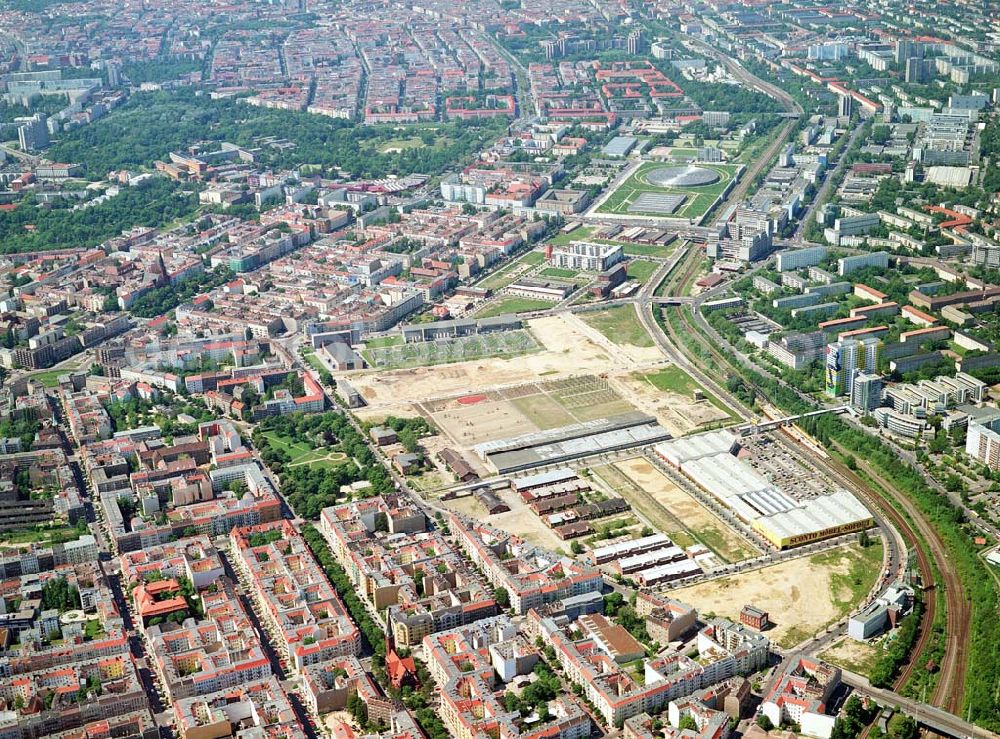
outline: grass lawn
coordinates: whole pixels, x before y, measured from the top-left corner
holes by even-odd
[[[609,309],[579,314],[581,319],[599,331],[612,342],[619,344],[628,344],[639,347],[654,347],[654,342],[640,322],[633,307],[629,305],[623,305]]]
[[[415,136],[413,137],[391,139],[377,146],[378,153],[387,153],[391,151],[402,151],[419,148],[423,148],[425,145],[420,137]]]
[[[280,435],[273,432],[268,432],[263,435],[268,441],[271,447],[285,451],[290,457],[289,466],[295,466],[307,464],[330,468],[345,463],[348,459],[346,454],[335,448],[323,447],[314,450],[306,443],[302,441],[295,441],[285,435]]]
[[[68,368],[51,370],[35,373],[30,376],[30,379],[40,383],[47,388],[52,388],[58,386],[58,376],[69,373],[75,370]]]
[[[97,639],[104,636],[105,632],[99,620],[95,619],[91,619],[86,622],[84,628],[84,636],[86,640],[90,640]]]
[[[479,312],[475,314],[477,318],[491,317],[513,313],[522,313],[543,310],[554,307],[555,303],[550,301],[511,296],[501,298],[487,305]]]
[[[628,279],[637,281],[641,283],[646,283],[659,266],[654,262],[636,259],[634,259],[629,262],[627,269],[627,275]]]
[[[683,395],[691,395],[695,390],[700,389],[700,385],[683,370],[676,366],[668,366],[652,374],[639,375],[644,379],[661,391],[672,392]]]
[[[314,352],[312,352],[304,355],[305,361],[318,372],[324,372],[328,370]]]
[[[574,270],[554,267],[549,267],[538,272],[538,275],[542,277],[550,277],[560,279],[577,277],[576,276],[580,273]]]
[[[7,531],[0,533],[0,548],[7,545],[13,546],[34,543],[49,544],[62,543],[77,539],[80,534],[74,527],[57,525],[49,527],[40,524],[38,527],[12,531]]]
[[[365,345],[367,349],[380,348],[400,345],[404,342],[401,336],[394,335],[392,336],[385,336],[372,338],[365,340]]]
[[[531,251],[524,255],[518,262],[525,264],[532,265],[532,266],[541,264],[545,259],[544,252],[538,251]]]
[[[547,243],[558,246],[570,244],[575,241],[579,241],[586,240],[596,230],[592,227],[581,226],[570,233],[560,233],[548,241]]]
[[[674,248],[674,244],[664,245],[652,245],[627,243],[623,245],[623,250],[626,255],[631,256],[667,258],[672,252]]]
[[[280,435],[274,432],[268,432],[263,434],[273,448],[280,449],[288,454],[291,458],[292,462],[298,461],[298,459],[308,454],[312,454],[314,450],[307,444],[303,442],[297,442],[287,435]]]

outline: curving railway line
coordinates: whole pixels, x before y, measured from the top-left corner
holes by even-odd
[[[966,666],[968,662],[967,644],[965,639],[971,622],[971,605],[966,597],[957,573],[947,557],[944,545],[936,529],[926,521],[913,503],[905,494],[900,493],[892,496],[916,523],[917,528],[928,544],[941,577],[946,603],[946,644],[938,681],[930,702],[952,713],[960,713],[963,705]],[[933,620],[935,597],[927,601],[924,629],[921,634],[921,639],[911,655],[911,660],[897,684],[897,689],[903,685],[917,667],[915,663],[928,641],[925,637],[930,633]],[[895,485],[864,462],[859,462],[866,472],[886,491],[895,490]],[[917,548],[918,556],[926,560],[926,553]],[[927,579],[925,583],[933,583],[933,579]]]
[[[918,537],[907,519],[888,501],[878,507],[891,519],[906,541],[913,546],[922,583],[929,587],[934,584],[933,572],[927,552],[920,546]],[[929,644],[932,633],[932,626],[936,613],[937,598],[933,595],[925,601],[925,608],[919,637],[906,663],[894,684],[893,689],[898,692],[903,688],[912,675],[917,665],[917,660]],[[853,487],[871,491],[857,473],[843,466],[842,476],[854,482]],[[865,471],[878,481],[880,485],[884,485],[884,480],[864,463]]]
[[[968,633],[971,611],[956,571],[948,560],[945,547],[933,526],[929,524],[911,500],[880,474],[862,462],[863,469],[885,490],[884,494],[873,490],[859,476],[844,465],[815,457],[814,463],[861,497],[882,516],[893,524],[916,554],[918,571],[925,586],[935,586],[931,557],[941,575],[946,603],[947,635],[944,655],[940,667],[940,675],[931,702],[954,714],[962,709],[964,679],[968,655],[963,635]],[[921,666],[917,662],[933,638],[933,624],[937,610],[936,597],[929,597],[926,602],[917,642],[894,686],[898,692]],[[700,261],[698,251],[692,248],[670,276],[671,294],[682,294],[697,272]],[[692,325],[686,310],[682,307],[679,312],[683,326],[723,367],[730,361]],[[688,364],[688,369],[725,401],[736,407],[743,406],[732,395],[701,370]],[[667,320],[662,324],[674,348],[684,346],[678,330]],[[640,314],[648,312],[651,320],[652,306],[642,306]],[[897,502],[907,515],[900,512],[892,503]],[[906,515],[914,521],[915,527],[908,522]],[[659,326],[647,327],[658,332]],[[926,543],[926,548],[921,545],[921,536]]]

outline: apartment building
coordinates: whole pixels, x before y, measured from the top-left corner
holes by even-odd
[[[508,711],[497,696],[499,690],[518,676],[529,674],[539,658],[537,651],[518,635],[517,627],[504,615],[475,624],[446,631],[425,637],[423,644],[429,670],[439,689],[441,716],[451,736],[461,739],[475,739],[487,735],[508,739],[582,739],[590,735],[591,721],[578,704],[568,696],[556,698],[547,704],[547,718],[533,721],[524,720],[519,711]]]
[[[494,587],[504,587],[509,595],[512,607],[516,613],[523,615],[544,604],[591,592],[600,592],[603,586],[603,579],[600,572],[566,557],[535,547],[517,537],[485,524],[478,523],[453,512],[449,517],[449,528],[465,553],[483,572]]]
[[[305,666],[344,656],[359,656],[361,648],[361,633],[349,616],[341,600],[311,553],[304,540],[288,520],[273,523],[233,529],[229,535],[233,550],[232,563],[242,579],[246,580],[260,614],[274,642],[296,672],[300,673]]]
[[[582,687],[585,695],[609,726],[622,726],[627,719],[645,713],[656,713],[670,701],[740,674],[748,673],[764,667],[768,659],[769,643],[767,638],[743,626],[721,619],[712,620],[697,635],[699,657],[696,661],[680,654],[644,662],[644,681],[640,684],[591,638],[576,640],[553,620],[532,610],[526,623],[529,632],[539,636],[554,648],[558,660],[570,681]]]
[[[331,545],[331,549],[362,596],[383,621],[382,625],[398,645],[408,647],[419,645],[427,634],[468,624],[497,614],[497,606],[492,594],[439,532],[427,530],[425,516],[419,509],[400,499],[378,497],[327,508],[321,512],[319,528]]]

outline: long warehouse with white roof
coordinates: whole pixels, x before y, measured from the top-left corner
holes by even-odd
[[[842,489],[824,495],[798,500],[779,488],[738,457],[740,450],[736,437],[727,431],[716,431],[664,442],[655,447],[656,454],[667,463],[678,469],[693,482],[724,504],[739,518],[780,550],[868,528],[874,524],[873,516],[854,495]]]

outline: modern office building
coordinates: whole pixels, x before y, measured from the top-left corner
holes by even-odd
[[[877,374],[856,370],[851,395],[851,405],[862,412],[869,412],[880,406],[883,386],[882,378]]]

